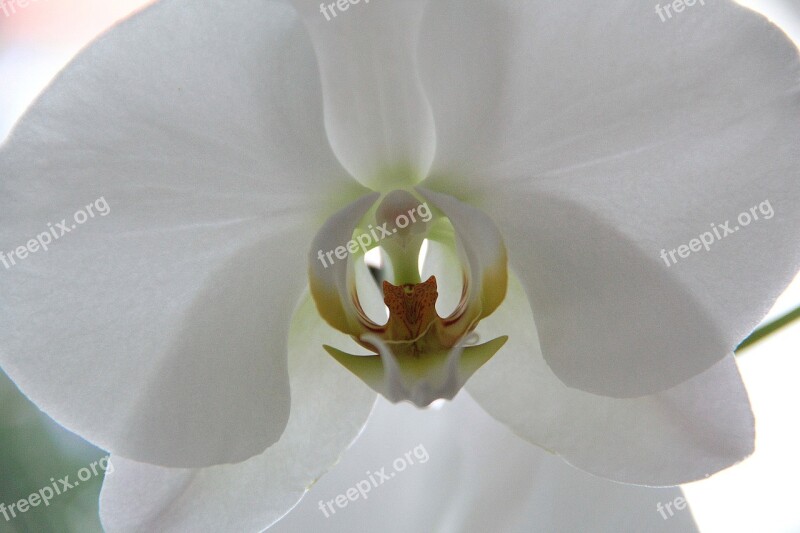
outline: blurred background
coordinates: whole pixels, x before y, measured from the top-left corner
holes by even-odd
[[[738,359],[757,420],[756,454],[744,462],[708,479],[683,487],[698,526],[705,532],[757,531],[800,532],[800,503],[796,479],[800,473],[800,421],[796,413],[800,403],[800,320],[739,353]],[[151,0],[30,0],[26,8],[0,10],[0,142],[6,136],[24,110],[49,81],[80,49],[118,20],[148,4]],[[12,503],[48,484],[50,479],[74,473],[106,454],[58,426],[21,395],[11,381],[0,371],[0,502]],[[97,516],[97,501],[102,479],[95,477],[45,506],[35,507],[9,523],[0,517],[0,532],[102,532]],[[740,2],[764,13],[800,43],[800,0],[744,0]],[[800,306],[800,276],[777,303],[765,322],[773,321]]]

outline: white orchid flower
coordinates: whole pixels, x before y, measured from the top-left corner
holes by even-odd
[[[746,458],[753,448],[754,420],[731,351],[757,324],[800,266],[797,158],[800,147],[798,53],[789,40],[764,18],[729,1],[712,0],[665,23],[643,2],[422,0],[360,2],[324,15],[317,2],[165,0],[122,23],[78,55],[21,120],[0,154],[0,249],[8,251],[55,225],[64,233],[45,251],[20,258],[1,272],[0,364],[26,395],[61,424],[116,455],[118,481],[107,484],[103,497],[104,523],[112,531],[254,529],[279,521],[362,430],[377,393],[423,406],[467,388],[484,409],[522,436],[592,474],[632,484],[671,485],[701,478]],[[775,215],[668,267],[658,255],[766,201]],[[373,234],[383,253],[383,287],[371,281],[358,237]],[[110,213],[72,229],[65,218],[97,197],[108,202]],[[133,510],[117,492],[134,487],[141,499]],[[430,242],[422,270],[416,267],[424,241]],[[418,215],[403,228],[398,219]]]

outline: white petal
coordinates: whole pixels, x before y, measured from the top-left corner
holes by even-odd
[[[525,439],[557,453],[572,464],[588,472],[616,481],[658,486],[674,485],[703,478],[740,461],[752,453],[754,444],[754,422],[748,399],[733,357],[729,356],[705,372],[667,391],[635,399],[612,399],[566,387],[552,372],[542,356],[531,310],[519,281],[513,278],[507,300],[494,315],[482,321],[477,331],[482,335],[509,334],[509,342],[468,382],[467,389],[486,410]]]
[[[631,0],[610,6],[568,0],[556,3],[494,3],[482,10],[483,3],[443,1],[422,29],[423,81],[436,118],[438,147],[433,179],[424,186],[476,201],[497,221],[532,303],[546,360],[568,385],[599,393],[624,397],[664,390],[708,368],[728,354],[753,329],[800,267],[797,229],[800,225],[800,185],[796,164],[800,151],[800,70],[795,46],[765,19],[728,1],[698,3],[662,23],[652,4]],[[775,216],[759,220],[668,267],[660,256],[730,220],[735,228],[739,214],[770,200]],[[477,48],[499,33],[503,37],[474,55]],[[456,98],[452,92],[474,89],[475,93]],[[486,102],[475,115],[468,112],[480,101]],[[472,16],[483,20],[459,24]]]
[[[531,302],[544,356],[552,369],[568,386],[612,397],[635,397],[667,389],[705,370],[731,352],[737,341],[725,338],[731,325],[715,322],[704,303],[714,295],[700,290],[690,292],[657,257],[657,249],[650,258],[642,250],[637,238],[624,233],[619,227],[572,203],[534,193],[526,194],[519,190],[488,210],[497,216],[509,249],[511,267],[519,274]],[[739,289],[730,286],[727,295]],[[510,213],[525,213],[516,218]],[[758,308],[760,300],[750,304]]]
[[[394,406],[380,400],[363,434],[334,469],[314,486],[308,495],[291,513],[272,528],[269,533],[321,532],[340,533],[379,531],[384,533],[433,532],[445,533],[528,532],[609,532],[634,531],[687,533],[696,530],[690,510],[677,511],[665,521],[657,510],[658,503],[670,503],[682,495],[679,488],[657,489],[613,483],[584,473],[565,464],[559,459],[523,441],[490,417],[466,394],[460,395],[440,409],[419,410],[407,405]],[[369,472],[378,483],[363,497],[357,493],[355,500],[347,499],[344,507],[337,506],[334,498],[365,480],[370,483]],[[321,509],[329,500],[335,511],[326,518]],[[382,467],[390,479],[386,481],[376,474]]]
[[[238,465],[189,470],[171,469],[142,464],[119,458],[113,458],[114,472],[106,477],[101,496],[101,514],[104,526],[109,533],[146,531],[181,532],[259,531],[275,522],[296,505],[310,487],[336,462],[343,451],[362,430],[374,402],[376,395],[324,353],[321,345],[343,336],[320,320],[310,296],[306,296],[293,321],[289,366],[292,394],[292,410],[286,430],[279,442],[260,455]]]
[[[416,54],[419,25],[428,0],[409,0],[352,4],[343,0],[336,4],[346,7],[344,12],[327,1],[321,4],[313,0],[294,0],[306,23],[313,41],[320,67],[325,105],[325,122],[330,143],[343,165],[360,182],[377,190],[389,190],[413,184],[426,177],[435,153],[436,137],[432,114],[420,81]]]
[[[145,462],[186,467],[241,461],[261,452],[281,435],[289,410],[286,344],[290,314],[305,284],[306,252],[322,216],[361,189],[341,168],[325,143],[315,61],[301,23],[292,9],[273,2],[245,1],[235,5],[205,1],[166,1],[123,23],[81,54],[40,98],[0,153],[0,249],[8,254],[65,218],[69,229],[74,213],[93,202],[95,216],[38,252],[0,271],[0,291],[4,300],[0,321],[0,364],[33,401],[65,426],[115,454]],[[99,211],[101,196],[108,203],[107,217]]]

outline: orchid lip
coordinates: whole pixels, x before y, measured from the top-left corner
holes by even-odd
[[[374,238],[373,247],[379,247],[386,262],[368,281],[356,281],[356,263],[364,261],[365,253],[356,253],[321,269],[316,254],[311,253],[310,286],[320,314],[333,327],[348,335],[372,355],[355,356],[326,345],[327,352],[390,401],[409,401],[421,407],[437,399],[451,399],[478,368],[503,346],[503,336],[478,346],[474,340],[474,331],[481,319],[491,314],[504,297],[507,283],[507,260],[502,239],[490,219],[476,210],[451,198],[447,200],[426,191],[414,189],[393,191],[363,199],[333,217],[318,234],[314,247],[335,249],[334,242],[349,242],[353,249],[365,231],[381,228],[382,241]],[[424,243],[431,238],[452,251],[454,261],[445,271],[420,279],[420,255]],[[440,314],[436,307],[440,295],[439,279],[445,279],[446,293],[457,300],[453,307]],[[468,216],[448,216],[453,210],[453,203],[471,211]],[[386,320],[379,320],[374,311],[378,305],[384,309]],[[476,233],[482,237],[481,242],[469,238]]]

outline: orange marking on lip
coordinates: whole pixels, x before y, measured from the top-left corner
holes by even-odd
[[[390,338],[397,341],[417,339],[427,331],[433,322],[439,319],[435,307],[438,297],[438,289],[435,276],[431,276],[428,280],[419,284],[408,284],[400,286],[395,286],[387,281],[383,281],[384,301],[389,310],[389,319],[386,330]]]

